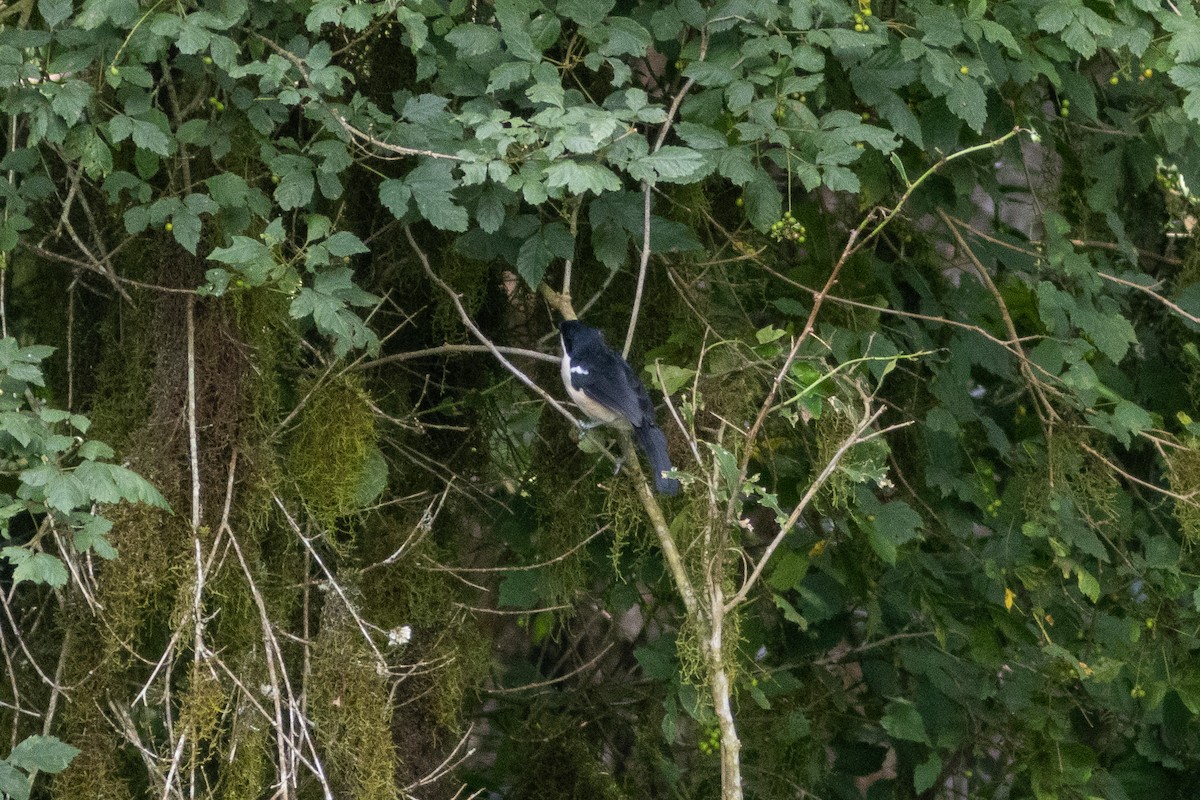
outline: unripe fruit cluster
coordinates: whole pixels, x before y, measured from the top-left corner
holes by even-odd
[[[787,211],[781,219],[775,221],[771,226],[770,237],[779,242],[786,240],[802,244],[806,242],[807,229],[795,219],[791,211]]]
[[[871,6],[871,0],[859,0],[859,12],[854,14],[854,30],[857,32],[866,32],[870,29],[867,21],[873,14]]]

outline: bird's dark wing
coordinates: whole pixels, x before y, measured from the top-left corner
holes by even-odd
[[[601,340],[588,343],[571,354],[571,363],[585,366],[587,373],[571,372],[571,385],[602,405],[619,413],[635,427],[640,427],[654,420],[653,406],[645,388],[632,369],[620,356]]]

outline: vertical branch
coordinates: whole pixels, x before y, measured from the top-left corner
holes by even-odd
[[[186,312],[187,342],[187,418],[189,441],[189,457],[191,472],[191,524],[194,532],[200,527],[201,517],[200,477],[198,459],[198,438],[196,418],[196,376],[195,353],[195,296],[189,295],[187,299]]]
[[[630,351],[637,324],[651,250],[650,245],[651,200],[652,186],[648,181],[643,183],[643,236],[637,283],[627,333],[622,352],[622,356],[627,360]]]
[[[643,181],[643,233],[637,284],[626,337],[621,356],[628,359],[637,325],[650,254],[650,232],[652,185],[649,181]],[[660,127],[656,139],[650,152],[655,153],[661,149],[681,104],[695,82],[693,78],[688,78],[673,98],[665,120]],[[706,56],[708,44],[708,31],[702,29],[698,60],[703,61]]]

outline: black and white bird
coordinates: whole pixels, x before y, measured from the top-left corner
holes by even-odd
[[[559,324],[563,353],[561,372],[564,385],[571,399],[592,419],[599,423],[630,430],[650,462],[657,491],[665,495],[677,495],[680,487],[679,481],[663,474],[672,469],[665,436],[656,424],[654,407],[644,385],[627,362],[607,344],[601,331],[574,320],[566,320]]]

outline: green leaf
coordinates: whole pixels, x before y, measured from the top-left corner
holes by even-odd
[[[584,28],[594,27],[604,21],[615,5],[615,0],[561,0],[557,7],[557,12],[575,22]]]
[[[923,794],[934,786],[941,774],[943,767],[942,761],[937,752],[931,752],[929,758],[924,762],[916,766],[914,770],[914,789],[919,794]]]
[[[807,631],[810,625],[809,621],[799,612],[791,602],[781,595],[777,594],[772,594],[772,598],[775,605],[782,613],[785,620],[798,626],[801,631]]]
[[[888,703],[883,717],[880,722],[885,731],[895,739],[930,744],[923,720],[915,705],[910,701],[903,699],[895,699]]]
[[[202,230],[202,222],[199,216],[186,209],[181,209],[172,216],[171,221],[172,228],[171,233],[176,242],[194,256],[198,247]]]
[[[809,566],[809,559],[800,553],[792,551],[786,551],[775,559],[772,570],[767,580],[768,585],[777,590],[782,591],[798,588],[807,574]]]
[[[745,210],[749,221],[761,231],[765,231],[781,217],[783,197],[774,181],[765,173],[760,170],[754,179],[746,185],[744,192]]]
[[[17,745],[7,759],[10,764],[27,771],[35,770],[53,774],[63,771],[80,752],[77,748],[65,743],[53,736],[30,736]]]
[[[412,196],[412,188],[402,179],[388,179],[381,182],[379,191],[381,203],[398,219],[403,218],[408,210]]]
[[[0,556],[7,559],[16,566],[12,574],[13,583],[18,584],[25,581],[37,584],[46,584],[56,588],[64,586],[69,578],[66,567],[59,558],[47,553],[32,553],[20,547],[6,547],[0,550]]]
[[[537,585],[536,572],[529,570],[506,572],[499,588],[498,597],[500,607],[509,608],[529,609],[537,607],[540,600]]]
[[[1093,603],[1098,601],[1100,594],[1100,584],[1096,577],[1079,565],[1075,565],[1074,570],[1076,574],[1079,591]]]
[[[445,230],[461,232],[467,230],[469,219],[465,209],[455,204],[451,192],[457,185],[452,174],[452,166],[448,161],[427,158],[405,178],[405,183],[411,191],[412,196],[421,215],[436,227]]]
[[[389,471],[387,462],[381,450],[376,446],[372,446],[367,455],[361,476],[355,490],[355,500],[358,508],[366,508],[376,501],[383,493],[387,487]]]
[[[526,240],[520,247],[517,260],[518,272],[530,288],[536,288],[541,281],[548,266],[555,258],[570,259],[574,254],[574,240],[566,226],[561,223],[551,223]]]
[[[38,11],[48,28],[54,28],[69,17],[73,9],[73,3],[69,0],[38,0],[37,5]]]
[[[507,61],[497,66],[491,71],[486,91],[490,94],[497,91],[502,91],[528,80],[531,74],[531,66],[528,62],[520,61]]]
[[[617,16],[607,18],[604,25],[597,28],[607,33],[607,39],[600,49],[600,53],[606,56],[630,55],[637,57],[644,56],[651,45],[652,38],[649,32],[637,22],[630,18]]]
[[[87,521],[73,532],[73,543],[76,550],[80,552],[93,551],[99,556],[107,560],[111,560],[117,557],[117,551],[108,540],[106,535],[111,530],[113,523],[104,517],[89,515]]]
[[[90,85],[80,80],[71,78],[58,85],[51,102],[51,108],[61,117],[68,126],[73,126],[80,120],[94,92]],[[107,153],[107,148],[103,146],[103,142],[95,137],[95,146],[101,147]]]
[[[445,40],[456,48],[460,57],[468,58],[493,53],[499,50],[501,41],[500,32],[489,26],[471,23],[467,23],[456,27],[446,34]]]
[[[562,159],[551,164],[546,171],[546,183],[548,189],[566,188],[571,195],[582,195],[590,191],[598,195],[602,193],[621,189],[621,182],[617,175],[603,165],[593,162],[581,162],[570,159]]]
[[[676,674],[676,665],[672,653],[664,644],[657,643],[654,645],[637,647],[634,651],[634,656],[646,676],[652,680],[666,682],[671,680]]]
[[[0,760],[0,796],[5,796],[10,800],[28,800],[30,793],[31,787],[27,776],[4,760]]]
[[[697,373],[695,369],[678,367],[670,364],[661,364],[654,368],[647,369],[655,386],[666,395],[673,395],[685,386],[691,385]],[[661,383],[658,381],[661,375]]]
[[[986,119],[986,96],[981,86],[975,81],[967,77],[955,80],[946,95],[945,100],[951,112],[964,121],[977,133],[981,133]]]
[[[164,157],[170,155],[174,149],[174,140],[154,123],[139,119],[131,119],[131,133],[134,143],[139,147]]]
[[[347,231],[340,231],[327,238],[323,243],[330,254],[336,257],[342,257],[370,252],[367,247],[358,236]]]
[[[279,184],[275,188],[273,196],[282,210],[288,211],[303,207],[311,201],[315,187],[315,180],[311,171],[299,170],[293,170],[281,175]]]
[[[872,512],[868,514],[867,523],[870,545],[887,564],[895,564],[899,547],[918,537],[922,522],[921,518],[905,501],[894,501],[880,506],[873,499],[865,506]]]
[[[669,145],[661,148],[656,152],[640,158],[631,163],[629,167],[630,175],[636,179],[653,183],[662,182],[683,183],[698,179],[712,169],[708,162],[700,152],[686,147]]]
[[[66,512],[89,505],[93,498],[87,487],[72,473],[56,472],[49,480],[44,488],[46,502],[48,506]],[[89,465],[95,462],[84,462]]]

